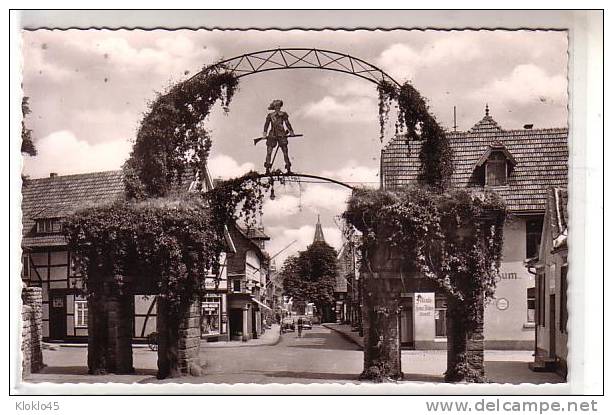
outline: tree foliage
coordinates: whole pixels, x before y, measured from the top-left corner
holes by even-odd
[[[430,113],[426,102],[419,92],[408,82],[403,84],[400,88],[384,80],[378,85],[379,99],[379,112],[381,140],[383,140],[385,125],[389,117],[391,103],[396,101],[398,108],[398,119],[397,125],[407,142],[412,141],[421,141],[421,147],[419,156],[421,164],[421,169],[419,177],[419,181],[423,184],[439,190],[446,188],[453,173],[453,153],[447,136],[434,117]]]
[[[338,275],[337,261],[336,260],[337,254],[334,248],[323,242],[315,242],[304,251],[299,252],[297,256],[290,256],[284,263],[281,273],[283,278],[284,294],[294,299],[294,301],[302,301],[313,302],[319,310],[323,310],[323,305],[334,303],[334,292],[335,282]]]
[[[210,210],[204,200],[196,195],[186,195],[177,199],[151,199],[144,201],[120,201],[104,206],[99,206],[82,209],[64,221],[63,228],[71,252],[75,253],[76,267],[83,277],[86,293],[91,294],[102,291],[118,295],[136,292],[158,293],[172,304],[176,313],[180,307],[204,294],[204,278],[210,270],[219,270],[218,256],[224,249],[223,235],[217,232]]]
[[[22,127],[21,134],[22,141],[21,146],[21,153],[27,154],[31,156],[37,156],[37,151],[33,142],[32,137],[32,130],[28,128],[25,123],[25,119],[27,115],[31,113],[29,106],[29,97],[25,96],[22,99],[22,119],[21,123]]]
[[[237,77],[228,72],[206,72],[174,86],[149,105],[149,110],[142,120],[130,157],[124,165],[124,181],[128,198],[162,197],[168,194],[174,183],[181,182],[184,173],[194,173],[200,171],[203,163],[208,156],[211,145],[211,138],[203,124],[215,103],[220,101],[224,110],[228,111],[229,105],[238,85]]]
[[[417,270],[436,283],[449,299],[457,303],[460,310],[458,316],[467,327],[473,324],[480,298],[492,298],[502,257],[503,229],[506,213],[504,201],[493,192],[473,193],[467,190],[455,190],[442,193],[429,191],[422,188],[415,188],[396,192],[365,189],[354,190],[343,218],[363,233],[363,260],[368,261],[374,246],[381,243],[388,244],[401,259],[404,270]]]

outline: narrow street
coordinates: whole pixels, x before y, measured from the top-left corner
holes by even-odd
[[[202,359],[206,366],[204,376],[160,381],[155,378],[157,354],[144,347],[134,347],[133,352],[136,373],[131,375],[105,375],[93,376],[87,374],[87,349],[84,344],[74,347],[61,346],[53,350],[44,350],[44,358],[47,365],[41,373],[31,375],[25,381],[32,382],[77,383],[117,382],[122,383],[254,383],[263,384],[278,383],[282,384],[297,383],[358,383],[357,378],[362,369],[363,354],[359,347],[336,332],[316,324],[312,330],[303,331],[303,338],[298,338],[295,332],[284,333],[276,344],[270,345],[215,347],[203,347],[201,353]],[[524,351],[486,351],[486,375],[494,382],[523,383],[558,383],[561,379],[552,373],[535,373],[529,370],[527,364],[532,358],[531,353]],[[407,351],[402,352],[402,362],[406,382],[442,382],[446,356],[445,351]]]
[[[203,347],[201,353],[202,360],[205,364],[205,375],[201,377],[185,377],[180,382],[199,383],[299,383],[357,382],[357,377],[362,369],[362,351],[354,344],[327,328],[317,325],[311,330],[303,331],[303,337],[299,338],[295,332],[284,333],[277,344],[247,347],[243,345],[234,347]],[[83,345],[78,347],[59,347],[55,350],[44,350],[44,358],[47,365],[40,373],[31,375],[25,381],[34,382],[52,382],[57,383],[74,382],[167,383],[178,382],[177,378],[160,381],[155,378],[157,353],[145,347],[133,347],[133,354],[136,373],[131,375],[105,375],[93,376],[87,374],[87,348]]]

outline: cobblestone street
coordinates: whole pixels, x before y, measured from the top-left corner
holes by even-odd
[[[316,325],[312,330],[303,332],[303,338],[298,338],[294,332],[284,333],[278,342],[256,343],[250,347],[243,343],[239,346],[213,347],[204,343],[200,353],[206,365],[204,377],[183,377],[179,382],[198,383],[257,383],[261,384],[280,383],[358,383],[357,378],[362,369],[363,354],[358,345],[342,337],[338,332]],[[133,353],[136,373],[132,375],[109,375],[93,376],[87,374],[87,348],[83,345],[73,347],[61,346],[43,352],[46,366],[41,373],[30,375],[25,381],[32,382],[73,383],[82,382],[89,383],[110,382],[133,383],[174,383],[177,379],[161,381],[155,379],[157,354],[142,346],[134,346]],[[561,378],[551,373],[536,373],[529,370],[528,363],[533,358],[530,351],[486,351],[486,374],[491,381],[501,383],[559,383]],[[407,350],[402,352],[402,363],[406,382],[442,382],[446,356],[446,351],[415,351]]]

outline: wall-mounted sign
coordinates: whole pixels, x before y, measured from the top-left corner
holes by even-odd
[[[496,306],[499,310],[503,311],[509,308],[509,301],[505,298],[500,298],[496,300]]]
[[[434,293],[416,293],[415,298],[415,311],[417,316],[432,317],[435,308],[434,305]]]

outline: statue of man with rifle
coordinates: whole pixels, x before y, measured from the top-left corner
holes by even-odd
[[[288,152],[288,137],[297,137],[302,136],[295,134],[289,120],[288,114],[280,109],[284,105],[282,100],[276,99],[269,105],[268,110],[273,111],[267,114],[262,137],[254,139],[255,144],[266,137],[267,151],[266,160],[264,165],[266,169],[266,173],[269,174],[275,158],[271,160],[271,156],[274,149],[280,147],[283,152],[286,170],[289,175],[291,172],[291,163]]]

